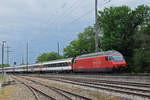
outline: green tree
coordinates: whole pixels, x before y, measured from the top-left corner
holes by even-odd
[[[63,57],[57,54],[59,53],[53,52],[49,52],[51,53],[44,53],[37,57],[37,62],[41,62],[53,60],[60,59]]]
[[[3,64],[3,67],[10,67],[10,65],[8,64]],[[2,67],[2,64],[0,64],[0,67]]]
[[[88,28],[85,28],[84,32],[82,32],[77,35],[77,39],[70,42],[70,43],[67,47],[63,49],[64,55],[64,57],[72,57],[83,54],[94,52],[95,48],[95,44],[94,35],[95,37],[94,27],[90,26],[86,27]]]
[[[139,32],[140,28],[144,25],[145,27],[147,24],[147,20],[148,20],[150,15],[150,11],[148,6],[140,5],[135,10],[131,10],[130,8],[126,6],[116,7],[105,8],[104,11],[99,11],[99,24],[101,27],[103,31],[103,37],[101,41],[101,46],[103,50],[108,50],[113,49],[121,52],[125,57],[127,61],[128,66],[132,66],[134,65],[133,61],[134,51],[137,46],[137,45],[135,42],[135,40],[134,35]]]
[[[105,8],[104,11],[99,11],[99,24],[103,31],[103,37],[101,41],[101,48],[104,50],[109,50],[113,49],[121,52],[125,55],[126,54],[130,54],[130,53],[132,46],[128,45],[132,42],[132,38],[133,32],[129,31],[132,29],[133,30],[132,26],[131,28],[129,23],[130,19],[131,8],[130,10],[130,8],[126,6],[121,6],[123,7],[115,7]]]
[[[78,55],[78,47],[77,49],[78,45],[78,41],[76,40],[72,40],[74,41],[71,41],[69,45],[65,48],[63,49],[64,55],[65,58],[77,56],[75,55]]]
[[[150,52],[150,24],[145,25],[147,26],[143,25],[145,26],[141,27],[139,32],[134,36],[136,45],[136,48],[134,50],[135,54],[134,52],[134,56],[133,58],[135,66],[134,67],[134,71],[139,72],[150,72],[150,56],[149,58]],[[150,21],[147,21],[148,24]]]
[[[24,61],[23,63],[19,64],[21,65],[25,65]]]

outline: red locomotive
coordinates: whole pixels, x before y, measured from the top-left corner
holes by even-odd
[[[117,70],[121,70],[126,68],[126,62],[123,57],[122,54],[117,51],[111,50],[113,51],[108,51],[95,53],[83,55],[79,56],[72,60],[72,63],[73,71],[78,72],[104,72]]]

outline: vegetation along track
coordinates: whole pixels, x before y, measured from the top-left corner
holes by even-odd
[[[29,81],[33,83],[31,84],[35,83],[33,84],[39,84],[37,85],[43,86],[54,91],[55,93],[54,92],[55,96],[53,97],[51,97],[50,96],[51,100],[76,100],[73,98],[78,98],[80,100],[92,100],[92,99],[82,96],[78,94],[73,93],[62,89],[51,86],[38,81],[33,80],[35,79],[30,79],[25,77],[21,77],[21,78],[27,80],[25,81]],[[49,96],[48,94],[41,91],[42,90],[35,89],[38,91],[43,93],[44,95]],[[59,97],[58,99],[58,94],[60,96],[61,95],[60,99]]]
[[[91,79],[85,78],[84,79],[82,78],[65,77],[55,77],[45,76],[43,75],[39,77],[44,78],[51,80],[53,80],[66,83],[77,85],[93,88],[104,90],[113,91],[115,92],[127,94],[140,97],[145,98],[146,98],[150,99],[150,84],[139,83],[127,82],[117,81],[101,80],[92,79],[90,78]]]

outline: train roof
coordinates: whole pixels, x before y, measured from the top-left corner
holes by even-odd
[[[88,57],[99,56],[109,55],[118,54],[122,54],[120,52],[113,50],[108,50],[110,51],[106,51],[93,53],[81,55],[76,57],[77,59],[80,58]]]
[[[45,62],[42,62],[31,64],[28,65],[29,67],[32,66],[40,65],[45,64],[57,63],[66,62],[71,62],[72,58],[68,58],[66,59],[61,59],[53,60]],[[4,67],[4,69],[8,68],[6,69],[13,68],[18,68],[23,67],[27,67],[27,65],[19,65],[18,66],[12,67]],[[2,69],[1,67],[0,70]]]
[[[53,60],[45,62],[40,63],[43,64],[55,63],[57,63],[60,62],[58,63],[65,62],[69,62],[73,59],[72,58],[68,58],[66,59],[61,59]]]

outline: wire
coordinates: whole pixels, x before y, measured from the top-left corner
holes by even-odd
[[[59,16],[57,17],[60,18],[61,15],[61,18],[62,20],[69,12],[70,14],[70,12],[74,6],[75,6],[79,3],[78,0],[75,0],[71,5],[68,9],[67,7],[68,10],[61,13],[62,14]],[[51,24],[53,25],[54,23],[54,25],[58,23],[59,22],[60,22],[56,17],[56,21],[55,19]]]
[[[69,25],[80,19],[81,19],[94,10],[95,9],[91,9],[91,10],[87,12],[75,19],[69,23],[67,24]]]
[[[66,25],[69,25],[83,18],[88,14],[94,10],[95,9],[91,9],[91,10],[87,12],[75,19]],[[103,5],[103,6],[110,2],[112,0],[108,0],[108,1],[101,5]]]
[[[63,20],[62,21],[60,24],[60,25],[64,24],[62,23],[65,22],[65,19],[69,18],[67,17],[68,15],[64,17],[66,18]],[[72,12],[70,12],[69,15],[70,15],[74,13]],[[78,6],[80,6],[79,4],[76,8],[80,8]],[[81,7],[83,7],[83,8],[87,6],[87,5]]]

